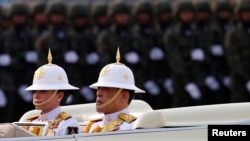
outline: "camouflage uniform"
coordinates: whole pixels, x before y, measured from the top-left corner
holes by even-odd
[[[226,33],[236,24],[233,21],[235,16],[234,15],[233,10],[234,10],[233,6],[229,1],[225,0],[223,1],[218,1],[216,5],[215,11],[214,15],[215,13],[216,20],[215,18],[216,25],[219,30],[219,33],[216,34],[217,37],[215,37],[216,41],[215,47],[220,47],[223,53],[221,55],[211,54],[211,62],[213,62],[213,67],[212,65],[213,71],[213,72],[217,74],[217,78],[218,78],[221,84],[221,93],[223,97],[220,98],[220,101],[223,102],[229,102],[230,100],[231,99],[227,97],[231,97],[231,86],[230,69],[229,64],[226,57],[225,41],[225,37]],[[219,16],[219,13],[223,11],[227,11],[228,12],[228,16],[222,17]],[[217,50],[219,49],[214,48]]]
[[[177,6],[175,18],[176,18],[177,22],[166,38],[166,49],[168,53],[168,61],[170,65],[172,72],[174,89],[173,102],[173,107],[196,105],[204,104],[204,98],[205,98],[203,94],[204,90],[204,78],[206,75],[207,63],[207,57],[205,51],[205,49],[201,47],[202,42],[200,41],[198,31],[194,24],[194,15],[191,20],[185,21],[179,16],[184,12],[190,12],[195,14],[195,8],[193,4],[189,1],[180,1]]]
[[[73,39],[76,44],[76,51],[79,57],[79,61],[75,64],[75,69],[74,73],[78,73],[80,92],[80,93],[82,97],[79,97],[78,102],[81,103],[85,103],[94,102],[95,100],[95,94],[93,90],[88,87],[88,86],[96,80],[99,72],[100,67],[99,69],[100,64],[99,59],[99,55],[96,49],[95,42],[95,38],[92,32],[90,25],[89,13],[89,9],[88,5],[82,4],[75,4],[77,5],[73,5],[70,11],[70,16],[71,22],[70,33],[73,38],[74,36],[74,39]],[[77,20],[85,20],[85,23],[79,24],[77,24]]]
[[[12,27],[8,30],[4,36],[5,40],[4,45],[5,50],[6,48],[6,52],[11,58],[11,63],[8,67],[8,72],[12,73],[13,78],[15,83],[10,85],[15,86],[15,94],[13,92],[14,98],[10,100],[15,108],[19,106],[20,110],[16,111],[13,116],[10,120],[18,120],[23,113],[28,110],[33,108],[32,99],[32,92],[26,92],[25,89],[32,81],[32,77],[34,69],[36,68],[37,54],[34,49],[34,40],[31,34],[30,29],[27,25],[29,16],[27,5],[20,3],[14,3],[11,6],[10,17],[12,21]]]
[[[78,61],[79,61],[79,57],[77,53],[76,52],[76,44],[74,41],[73,36],[71,36],[69,32],[68,27],[66,24],[67,10],[67,6],[65,3],[61,2],[53,2],[55,3],[50,3],[46,8],[46,14],[48,15],[49,21],[49,27],[48,32],[37,38],[36,43],[36,48],[38,52],[39,60],[38,64],[41,65],[46,63],[47,54],[49,49],[50,48],[53,53],[53,62],[64,68],[66,68],[65,70],[68,75],[68,79],[75,85],[79,85],[78,78],[80,77],[75,72],[75,68]],[[60,16],[61,21],[53,21],[51,18],[55,16]],[[66,104],[76,103],[77,99],[73,97],[72,101],[68,101]]]
[[[8,69],[7,69],[10,62],[8,63],[8,59],[10,61],[10,58],[8,54],[6,54],[6,51],[4,47],[4,40],[3,31],[1,27],[0,28],[0,114],[2,115],[0,118],[0,122],[8,122],[9,120],[8,114],[7,116],[6,113],[8,113],[9,97],[13,95],[14,92],[10,90],[14,90],[13,86],[12,88],[10,87],[14,85],[13,84],[13,82],[9,84],[9,81],[12,81],[13,79],[9,73],[8,74]],[[0,22],[2,18],[2,10],[0,6]]]
[[[205,49],[208,56],[209,62],[209,68],[207,68],[207,75],[204,80],[206,90],[204,91],[205,97],[205,103],[209,104],[216,103],[226,103],[230,101],[229,78],[228,74],[229,70],[225,56],[224,49],[224,34],[221,29],[216,23],[217,22],[212,21],[212,10],[210,7],[210,2],[208,1],[200,1],[196,4],[197,12],[197,21],[196,21],[199,32],[200,42],[202,43],[201,46]],[[203,16],[205,11],[209,16],[207,19],[204,19],[200,16],[203,12]]]
[[[217,2],[215,6],[215,10],[214,14],[215,18],[215,21],[223,33],[227,32],[231,27],[232,25],[234,15],[233,14],[233,9],[234,11],[232,4],[227,0],[221,0]],[[227,12],[228,12],[228,16],[221,17],[219,13],[224,11]]]
[[[172,99],[172,95],[174,94],[173,81],[171,75],[171,69],[167,60],[167,55],[168,55],[164,47],[165,43],[164,37],[167,36],[173,25],[173,18],[172,13],[173,15],[173,9],[171,3],[168,1],[160,1],[160,2],[156,4],[154,8],[155,10],[155,15],[156,19],[155,26],[155,33],[157,38],[159,38],[158,43],[159,41],[158,45],[164,52],[164,56],[162,59],[164,60],[158,60],[158,68],[160,68],[161,69],[153,73],[159,74],[157,73],[161,72],[159,76],[158,75],[158,80],[160,84],[160,85],[163,89],[162,90],[162,95],[163,93],[166,97],[163,102],[165,103],[165,107],[171,107]],[[164,66],[164,68],[160,67],[163,66]]]
[[[11,26],[12,24],[11,23],[10,16],[10,12],[9,8],[5,7],[7,8],[4,8],[1,10],[5,12],[2,12],[0,26],[2,28],[2,32],[4,32],[8,30]]]
[[[227,33],[225,43],[226,41],[226,47],[227,57],[231,72],[230,74],[231,78],[232,94],[232,102],[243,102],[250,101],[250,65],[249,61],[250,57],[250,48],[249,50],[250,42],[250,20],[243,19],[242,13],[245,11],[250,11],[250,2],[248,1],[241,1],[243,2],[239,4],[237,8],[238,8],[237,14],[239,15],[239,23],[235,26]]]
[[[159,32],[163,32],[167,31],[166,32],[172,27],[173,21],[172,13],[173,11],[171,3],[168,1],[159,1],[161,2],[157,3],[155,7],[154,6],[156,21],[156,31]],[[167,15],[168,18],[163,18],[161,17],[165,17]]]
[[[163,69],[162,71],[162,66],[165,65],[164,51],[162,48],[160,39],[154,30],[153,14],[153,10],[152,3],[148,2],[139,2],[135,10],[134,17],[134,24],[132,28],[132,44],[131,48],[134,53],[138,54],[139,60],[134,65],[135,71],[134,71],[136,75],[141,82],[141,85],[147,90],[147,94],[143,94],[143,99],[149,103],[154,109],[159,109],[168,106],[166,105],[170,103],[165,101],[169,98],[167,98],[167,94],[163,92],[162,84],[162,80],[165,73]],[[140,17],[141,15],[148,16],[148,20],[141,20]],[[131,56],[128,56],[127,59],[132,58]],[[127,62],[130,63],[132,62]]]

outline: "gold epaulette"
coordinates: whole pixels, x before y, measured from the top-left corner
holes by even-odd
[[[60,116],[63,120],[65,120],[72,117],[72,116],[66,113],[66,112],[62,112],[61,111]]]
[[[129,123],[130,123],[136,120],[137,118],[132,115],[131,115],[124,113],[120,113],[118,116],[119,118]]]
[[[27,119],[28,122],[30,122],[38,118],[40,116],[38,115],[34,115],[28,118]]]
[[[55,119],[54,121],[53,119],[53,121],[49,123],[49,128],[52,129],[57,128],[59,124],[62,120],[65,120],[70,118],[73,117],[65,112],[61,112]]]
[[[99,121],[102,121],[102,118],[98,119],[90,120],[86,126],[83,132],[84,133],[88,133],[90,129],[93,124]]]
[[[39,115],[32,115],[34,116],[30,116],[30,117],[26,119],[26,121],[31,122],[39,117]],[[25,126],[23,127],[25,130],[29,130],[29,127],[31,126]]]

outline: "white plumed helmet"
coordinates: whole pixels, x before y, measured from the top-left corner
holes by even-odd
[[[90,88],[96,89],[99,87],[110,87],[126,89],[135,91],[135,93],[145,93],[145,91],[135,86],[135,83],[133,74],[130,68],[129,68],[125,65],[119,62],[120,61],[120,57],[119,48],[118,48],[116,57],[117,61],[116,63],[109,64],[103,67],[99,75],[98,82],[94,83],[95,84],[90,85]]]
[[[73,86],[68,83],[68,78],[66,73],[64,69],[61,67],[55,64],[52,64],[52,58],[50,50],[49,51],[48,59],[49,63],[40,67],[35,71],[33,79],[33,84],[27,88],[25,89],[28,90],[75,90],[80,88],[78,88]]]

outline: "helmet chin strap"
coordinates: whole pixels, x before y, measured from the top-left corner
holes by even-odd
[[[120,88],[111,99],[108,99],[110,100],[105,103],[99,106],[96,106],[96,109],[100,109],[99,110],[104,108],[111,104],[116,98],[117,100],[117,98],[121,92],[123,90]]]
[[[49,99],[48,99],[42,103],[34,103],[33,101],[33,105],[37,108],[36,109],[45,105],[51,101],[56,95],[58,91],[59,90],[55,90],[53,94],[51,95]]]

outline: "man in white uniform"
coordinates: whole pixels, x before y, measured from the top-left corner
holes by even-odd
[[[132,129],[136,117],[130,114],[128,107],[130,103],[133,98],[134,93],[145,93],[145,91],[140,89],[135,86],[134,77],[132,72],[130,68],[123,64],[119,62],[120,60],[120,54],[118,48],[116,58],[117,61],[118,62],[106,65],[101,71],[99,75],[98,82],[94,83],[95,84],[90,85],[90,88],[96,89],[96,108],[97,112],[104,114],[103,118],[95,120],[89,122],[85,128],[84,133],[102,132],[106,132],[124,130],[128,130]]]
[[[61,112],[60,104],[65,101],[70,91],[79,89],[73,86],[68,83],[67,75],[63,68],[55,64],[52,64],[52,57],[49,49],[48,59],[49,63],[38,68],[35,72],[33,80],[33,84],[25,89],[33,91],[33,103],[36,109],[41,111],[39,115],[35,115],[27,119],[27,121],[32,122],[49,122],[49,128],[46,134],[47,136],[62,135],[73,134],[80,133],[80,127],[77,121],[68,114],[62,111]],[[42,131],[41,127],[37,126],[28,126],[24,128],[39,136]]]

